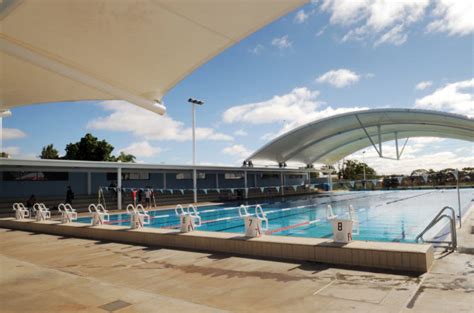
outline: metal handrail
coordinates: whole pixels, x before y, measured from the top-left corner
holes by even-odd
[[[455,250],[457,246],[456,220],[454,209],[449,206],[444,206],[432,220],[425,228],[416,238],[417,243],[420,239],[424,242],[433,243],[448,243],[448,247],[452,250]],[[451,240],[449,241],[423,240],[423,235],[433,227],[440,221],[444,218],[446,218],[450,221],[451,235]],[[452,213],[449,215],[445,214],[446,209]]]

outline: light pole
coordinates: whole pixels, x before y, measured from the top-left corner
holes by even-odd
[[[365,150],[361,153],[363,153],[363,179],[364,183],[363,184],[365,190],[366,188],[366,170],[365,155],[366,151]]]
[[[188,102],[192,104],[192,141],[193,167],[193,200],[196,205],[197,201],[197,180],[196,161],[195,137],[195,105],[203,105],[204,101],[199,100],[191,98],[190,99],[189,97]]]

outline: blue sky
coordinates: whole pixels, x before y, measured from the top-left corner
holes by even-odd
[[[43,146],[52,143],[62,152],[67,143],[76,141],[87,132],[113,143],[117,154],[121,149],[136,155],[139,161],[152,163],[187,164],[191,163],[191,109],[186,99],[193,97],[206,100],[205,106],[198,108],[198,162],[202,164],[217,164],[238,165],[248,155],[279,134],[312,120],[356,109],[390,107],[435,109],[474,116],[474,94],[473,53],[474,11],[471,1],[431,0],[386,2],[377,0],[345,1],[328,0],[313,2],[283,17],[220,54],[179,83],[163,98],[168,110],[166,117],[161,117],[119,101],[96,102],[56,103],[21,107],[12,110],[13,115],[3,121],[4,149],[15,157],[31,158],[39,154]],[[379,160],[372,149],[367,149],[366,162],[382,173],[403,173],[422,166],[434,168],[474,166],[474,148],[472,143],[453,140],[423,138],[410,140],[403,161]],[[362,158],[358,151],[351,158]]]

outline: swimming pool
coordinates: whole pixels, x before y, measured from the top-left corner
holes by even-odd
[[[457,191],[452,189],[440,190],[381,191],[349,192],[336,192],[329,195],[316,195],[283,199],[279,201],[260,203],[267,215],[269,226],[268,234],[274,235],[325,238],[332,238],[332,223],[326,219],[326,206],[331,204],[336,215],[343,216],[347,214],[349,203],[354,206],[360,225],[360,235],[354,235],[352,239],[359,240],[394,242],[414,242],[416,237],[443,206],[450,205],[457,211]],[[238,205],[205,206],[197,208],[202,219],[202,225],[198,230],[223,232],[244,233],[244,224],[238,213]],[[149,211],[152,218],[149,227],[179,228],[179,218],[175,214],[174,210]],[[461,200],[463,213],[469,208],[474,196],[474,189],[461,189]],[[110,216],[110,225],[130,225],[130,216],[126,214],[115,214]],[[91,217],[81,217],[77,222],[90,223]],[[442,230],[441,226],[433,230],[433,234]]]

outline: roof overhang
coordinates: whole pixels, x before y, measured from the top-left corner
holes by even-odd
[[[290,168],[283,169],[272,167],[254,167],[220,166],[198,165],[197,166],[187,165],[155,164],[116,162],[86,161],[67,160],[29,159],[14,159],[0,158],[1,171],[9,170],[26,171],[36,170],[51,171],[81,171],[79,172],[89,171],[106,172],[115,171],[119,168],[125,171],[155,171],[164,172],[190,171],[195,168],[199,171],[221,172],[241,172],[245,171],[250,172],[285,172],[292,173],[305,171],[304,169]]]
[[[191,1],[187,0],[127,0],[120,1],[94,0],[90,1],[78,0],[57,1],[53,0],[2,0],[0,6],[0,111],[29,104],[66,101],[119,99],[127,101],[157,113],[164,114],[166,109],[161,102],[162,97],[181,80],[201,65],[221,52],[264,26],[309,1],[307,0],[256,0],[252,1],[220,0]]]
[[[412,109],[375,109],[346,113],[308,123],[280,136],[252,154],[247,160],[257,161],[258,160],[273,161],[278,163],[293,162],[308,164],[318,163],[333,164],[346,156],[372,145],[376,149],[380,156],[384,158],[382,142],[396,140],[397,144],[396,159],[399,159],[403,151],[403,144],[398,145],[398,139],[403,139],[415,137],[438,137],[474,141],[474,119],[465,116],[443,112]]]

